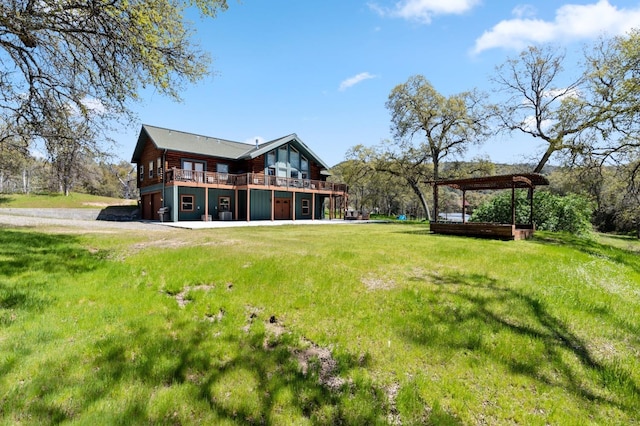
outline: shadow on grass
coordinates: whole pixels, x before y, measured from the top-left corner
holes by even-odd
[[[77,237],[67,235],[56,235],[33,232],[24,232],[4,229],[0,228],[0,254],[3,260],[0,264],[0,276],[11,277],[29,271],[36,273],[41,272],[52,274],[60,272],[69,273],[79,273],[94,270],[100,261],[100,256],[92,253],[79,246]]]
[[[0,206],[11,203],[14,199],[14,198],[4,195],[0,195]]]
[[[548,245],[560,245],[574,249],[595,257],[603,258],[615,263],[623,265],[630,268],[636,272],[640,273],[640,258],[636,252],[600,243],[591,239],[578,237],[565,233],[548,233],[538,232],[533,240],[536,243]]]
[[[72,236],[43,234],[39,233],[14,231],[0,228],[0,286],[0,324],[7,324],[14,315],[13,310],[27,310],[40,311],[52,297],[46,287],[51,276],[58,273],[69,274],[85,272],[95,269],[100,261],[98,256],[92,254],[77,245],[77,238]]]
[[[317,424],[380,424],[385,406],[384,394],[369,383],[351,383],[334,390],[322,385],[318,381],[319,367],[312,363],[307,373],[303,374],[286,338],[264,345],[265,335],[258,329],[246,333],[228,330],[220,323],[185,321],[175,323],[176,334],[154,328],[130,326],[97,341],[83,352],[97,354],[92,358],[77,352],[64,359],[55,359],[40,368],[37,375],[5,401],[5,416],[15,407],[10,398],[25,400],[27,395],[36,393],[38,398],[30,400],[29,406],[17,408],[33,420],[58,423],[71,420],[109,424],[282,424],[312,423]],[[60,374],[74,365],[86,365],[91,374],[80,378],[75,374]],[[357,360],[342,358],[343,368],[351,368]]]
[[[505,367],[515,375],[522,375],[549,386],[559,388],[581,399],[585,408],[597,412],[601,404],[613,406],[630,413],[637,409],[636,403],[640,394],[640,390],[631,373],[614,362],[604,362],[596,359],[590,351],[589,346],[562,321],[556,317],[543,301],[525,293],[512,289],[502,288],[494,279],[482,274],[451,273],[447,274],[433,274],[431,280],[436,286],[430,303],[431,309],[415,310],[421,313],[406,318],[399,327],[401,336],[416,344],[439,348],[442,353],[470,351],[480,353]]]

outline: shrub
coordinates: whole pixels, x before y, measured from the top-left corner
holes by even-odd
[[[570,194],[563,196],[555,195],[548,191],[536,191],[534,195],[533,221],[537,229],[556,232],[563,231],[579,235],[587,234],[591,229],[591,219],[593,212],[592,206],[588,199],[583,196],[575,194]],[[470,221],[483,222],[490,222],[511,223],[511,191],[503,191],[492,199],[476,208],[471,217]],[[517,190],[515,199],[516,213],[516,223],[529,223],[530,208],[526,190]]]

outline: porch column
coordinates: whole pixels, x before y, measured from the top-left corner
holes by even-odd
[[[208,193],[209,191],[205,184],[204,191],[205,189],[205,197],[204,216],[204,221],[208,221],[208,215],[209,211],[208,206],[209,200]]]
[[[271,221],[274,221],[275,219],[275,192],[272,188],[271,193]]]
[[[174,222],[178,222],[179,220],[179,215],[180,203],[178,187],[179,186],[175,185],[172,188],[172,200],[171,211],[172,221]]]
[[[246,215],[247,213],[246,220],[248,223],[250,220],[250,198],[250,189],[247,185],[247,193],[246,198],[247,208]]]
[[[235,220],[238,220],[238,190],[236,186],[234,194],[235,195],[234,204],[234,216]]]
[[[330,220],[334,218],[334,200],[333,195],[330,195],[329,198],[329,218]]]
[[[296,219],[296,191],[292,192],[292,220],[295,221]]]
[[[316,195],[314,192],[312,195],[312,220],[315,220],[315,203]]]

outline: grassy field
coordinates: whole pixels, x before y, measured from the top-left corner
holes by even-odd
[[[79,193],[70,193],[68,197],[61,194],[0,194],[0,208],[98,208],[113,205],[135,205],[137,200],[126,200],[115,198],[97,196]]]
[[[83,233],[68,229],[0,229],[0,423],[34,424],[69,422],[84,424],[528,424],[636,424],[640,422],[640,245],[637,240],[613,237],[578,239],[565,235],[540,233],[534,241],[506,242],[430,235],[423,224],[361,224],[341,226],[294,226],[114,233]]]

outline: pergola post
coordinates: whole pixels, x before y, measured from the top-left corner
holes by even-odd
[[[462,222],[465,223],[466,223],[466,190],[463,190],[462,193]]]
[[[534,187],[530,187],[528,195],[529,195],[530,205],[530,210],[529,223],[532,227],[533,230],[533,228],[534,220],[533,222],[534,206],[533,204],[534,200],[534,196],[533,198],[534,192]]]
[[[434,202],[434,214],[433,221],[438,222],[439,214],[439,190],[437,182],[434,182],[434,188],[433,192]]]
[[[514,225],[516,224],[516,218],[515,199],[515,181],[512,185],[511,201],[512,219],[511,224]]]

